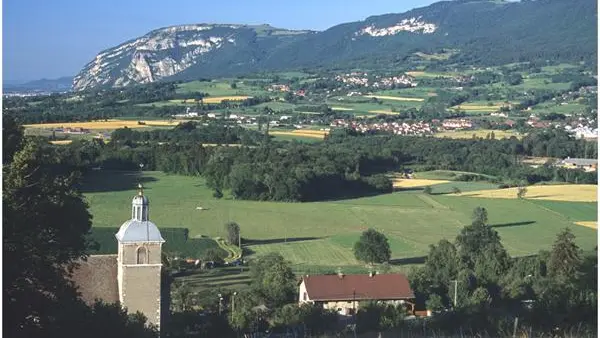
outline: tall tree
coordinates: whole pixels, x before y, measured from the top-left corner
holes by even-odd
[[[354,244],[354,255],[359,260],[370,264],[375,263],[381,263],[389,261],[391,257],[391,252],[388,240],[383,234],[371,228],[363,232],[359,240]]]
[[[473,224],[479,224],[486,225],[488,222],[488,214],[486,209],[482,207],[476,207],[473,211],[472,218]]]
[[[575,237],[569,228],[566,228],[558,234],[549,257],[548,267],[549,273],[551,276],[565,280],[571,280],[577,277],[577,273],[582,261],[581,258],[581,253],[579,248],[574,241]]]
[[[3,130],[3,163],[10,163],[15,153],[21,148],[23,140],[23,128],[16,121],[13,117],[7,114],[3,114],[2,128]]]
[[[269,305],[281,305],[292,300],[296,292],[296,279],[289,265],[279,253],[271,253],[261,257],[255,261],[251,269],[252,285],[264,298]]]
[[[229,222],[225,224],[225,228],[227,233],[227,239],[230,244],[234,245],[238,245],[241,247],[240,226],[235,222]]]

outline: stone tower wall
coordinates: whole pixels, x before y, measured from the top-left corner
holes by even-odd
[[[123,301],[122,305],[127,308],[128,313],[132,314],[138,311],[144,314],[147,318],[149,323],[160,326],[161,292],[161,265],[126,265],[122,267],[122,283],[121,296]]]

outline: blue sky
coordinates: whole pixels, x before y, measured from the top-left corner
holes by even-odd
[[[388,13],[400,13],[413,8],[425,6],[436,1],[430,0],[305,0],[298,1],[282,0],[231,0],[227,1],[189,0],[162,1],[154,0],[103,0],[99,1],[79,0],[3,0],[3,81],[21,81],[74,75],[101,50],[112,47],[132,38],[140,36],[153,29],[166,26],[189,23],[227,23],[256,24],[267,23],[279,28],[323,30],[339,23],[362,20],[369,16]]]

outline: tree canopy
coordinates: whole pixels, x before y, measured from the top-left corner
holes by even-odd
[[[362,233],[361,238],[354,244],[354,254],[356,259],[370,264],[375,263],[383,263],[389,261],[391,257],[391,252],[388,240],[383,234],[371,228]]]

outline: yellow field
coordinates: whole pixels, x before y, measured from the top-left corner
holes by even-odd
[[[401,97],[388,96],[376,95],[365,95],[365,97],[370,98],[384,99],[388,100],[405,101],[410,101],[421,102],[425,100],[422,98]]]
[[[445,137],[456,139],[471,139],[474,133],[478,137],[484,138],[493,131],[496,139],[507,138],[514,136],[518,138],[522,138],[522,135],[517,134],[512,132],[500,130],[488,130],[484,129],[482,130],[478,130],[456,131],[447,131],[434,134],[434,137],[438,137],[442,138]]]
[[[327,131],[313,130],[296,130],[294,131],[269,131],[270,136],[271,135],[297,136],[308,137],[323,139],[326,134],[327,136],[328,132]]]
[[[597,222],[595,221],[581,221],[579,222],[575,222],[575,224],[591,228],[596,229],[597,229]]]
[[[245,96],[238,95],[234,96],[224,96],[206,97],[202,99],[203,103],[212,104],[216,103],[220,103],[224,100],[235,101],[241,101],[249,98],[252,96]],[[174,100],[169,100],[169,102],[176,103],[189,103],[191,104],[196,103],[196,99],[185,99],[183,100],[178,99]]]
[[[117,129],[126,127],[129,128],[142,128],[150,126],[175,126],[182,122],[186,122],[189,120],[160,120],[142,121],[146,124],[140,125],[136,120],[120,120],[110,119],[106,121],[78,122],[32,124],[24,125],[25,128],[78,128],[104,130]]]
[[[393,188],[406,188],[421,187],[428,186],[445,183],[447,183],[450,181],[442,180],[419,179],[392,178]]]
[[[354,110],[352,108],[342,107],[331,107],[332,110],[337,111],[350,111]]]
[[[139,125],[137,121],[133,121],[117,120],[112,119],[105,121],[81,122],[52,123],[36,124],[32,124],[24,125],[25,128],[70,128],[99,129],[116,129],[125,127],[132,128],[143,128],[145,125]]]
[[[425,75],[425,72],[423,71],[410,71],[405,73],[410,76],[417,77]]]
[[[466,103],[468,104],[457,105],[452,107],[454,109],[458,109],[468,111],[496,111],[500,109],[503,105],[493,104],[495,105],[480,105],[470,104]]]
[[[53,140],[55,141],[50,141],[51,144],[58,145],[64,145],[72,143],[72,140]]]
[[[399,114],[399,113],[386,110],[372,110],[367,112],[377,114],[396,115]]]
[[[578,202],[597,202],[597,185],[547,185],[543,186],[531,186],[527,187],[527,192],[524,199],[531,199]],[[517,188],[509,188],[507,189],[502,189],[490,190],[467,192],[455,195],[462,196],[484,198],[494,198],[517,199]]]

